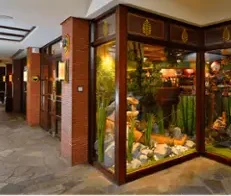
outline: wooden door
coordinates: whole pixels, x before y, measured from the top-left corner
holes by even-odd
[[[51,134],[60,138],[61,136],[60,131],[61,133],[61,91],[62,93],[61,81],[58,80],[58,63],[61,59],[61,57],[57,57],[53,58],[49,58],[47,59],[47,63],[43,65],[41,74],[45,75],[41,78],[41,126]]]

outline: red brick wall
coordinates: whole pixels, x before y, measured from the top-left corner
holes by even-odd
[[[27,83],[27,110],[26,108],[27,121],[28,125],[32,126],[36,126],[40,124],[40,81],[35,82],[32,80],[32,76],[40,76],[40,54],[32,53],[32,48],[28,48],[27,57],[28,78]]]
[[[69,18],[62,24],[63,32],[63,36],[68,34],[70,37],[70,51],[66,54],[62,54],[63,60],[69,59],[69,83],[63,83],[62,90],[62,118],[61,141],[61,149],[62,155],[68,159],[72,165],[80,163],[88,162],[88,73],[89,51],[89,22],[86,20],[74,18]],[[77,89],[78,86],[83,86],[84,92],[78,92]]]

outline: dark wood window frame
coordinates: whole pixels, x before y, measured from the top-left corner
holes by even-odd
[[[205,112],[203,109],[205,102],[205,89],[204,85],[205,79],[205,72],[204,68],[205,62],[205,52],[212,49],[231,48],[231,42],[223,42],[218,44],[216,42],[205,45],[205,34],[207,30],[212,30],[216,28],[221,28],[226,25],[230,25],[231,21],[222,23],[217,25],[213,25],[203,28],[191,25],[153,14],[133,8],[122,5],[119,5],[106,13],[93,20],[91,26],[91,60],[89,68],[90,73],[89,85],[90,83],[89,101],[89,162],[98,168],[110,179],[114,181],[118,184],[122,184],[136,179],[140,177],[172,166],[199,156],[204,156],[226,164],[231,165],[231,159],[223,158],[209,153],[205,151]],[[126,145],[125,125],[126,97],[126,63],[127,55],[124,51],[124,48],[127,48],[127,41],[129,40],[150,44],[154,44],[166,47],[184,49],[193,51],[197,53],[196,66],[196,90],[197,88],[196,97],[196,148],[197,152],[180,158],[174,159],[159,165],[155,165],[132,174],[126,174]],[[116,99],[120,101],[116,105],[116,125],[117,129],[115,135],[115,173],[113,174],[109,172],[101,166],[95,160],[94,142],[96,135],[96,122],[95,115],[96,111],[95,102],[95,92],[96,88],[95,83],[96,78],[95,71],[95,57],[96,51],[95,47],[111,41],[116,40]],[[132,13],[156,20],[163,20],[165,27],[163,40],[127,32],[128,25],[127,14]],[[116,13],[116,32],[114,36],[109,36],[99,40],[95,41],[94,40],[96,22],[108,16],[113,13]],[[189,44],[172,40],[171,41],[170,30],[171,25],[177,25],[197,32],[197,40],[193,40],[199,44]]]

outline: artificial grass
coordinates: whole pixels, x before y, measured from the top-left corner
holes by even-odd
[[[206,151],[213,154],[225,157],[226,158],[231,158],[231,149],[223,147],[216,147],[212,145],[206,145]]]

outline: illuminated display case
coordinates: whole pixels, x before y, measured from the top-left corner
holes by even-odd
[[[136,179],[140,177],[202,155],[229,164],[231,163],[230,143],[231,131],[230,111],[231,105],[231,76],[230,72],[231,68],[229,64],[231,55],[230,50],[219,50],[217,49],[231,47],[230,36],[230,27],[222,23],[219,28],[213,26],[201,28],[125,6],[120,5],[92,21],[91,43],[92,47],[91,53],[90,82],[90,137],[89,154],[90,162],[100,169],[109,178],[120,184]],[[218,31],[214,36],[210,32],[214,30]]]

